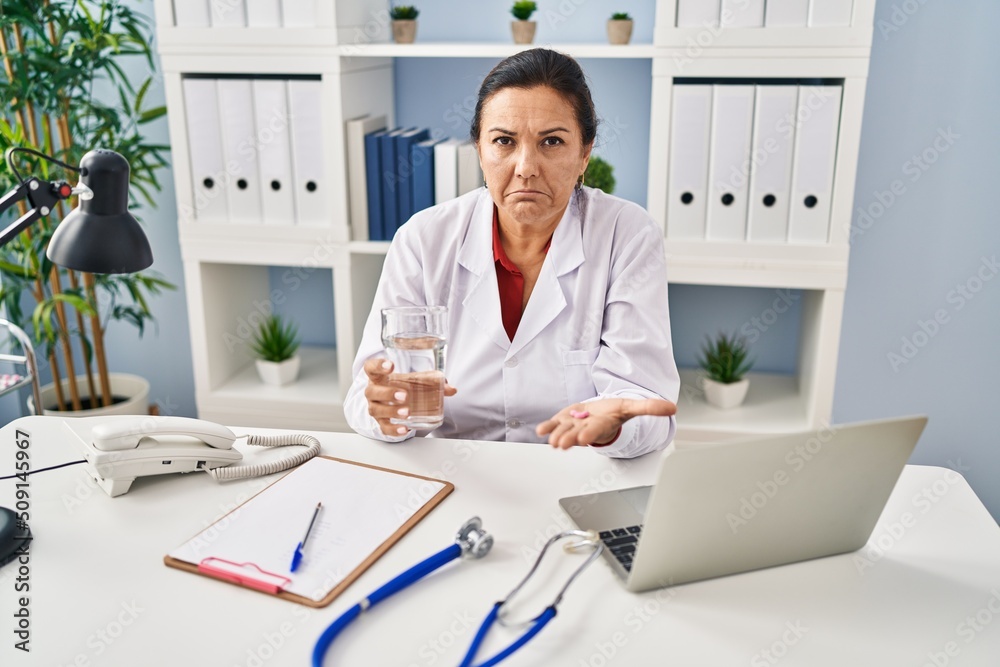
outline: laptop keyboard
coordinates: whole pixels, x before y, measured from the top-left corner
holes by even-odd
[[[605,546],[617,560],[621,563],[625,570],[630,572],[638,540],[641,535],[642,526],[634,525],[600,532],[600,537]]]

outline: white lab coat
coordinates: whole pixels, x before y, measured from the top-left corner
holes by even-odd
[[[353,368],[354,379],[343,408],[348,422],[361,435],[394,442],[413,436],[385,437],[369,413],[364,391],[368,381],[362,367],[368,358],[386,356],[380,334],[380,308],[407,305],[445,305],[450,309],[445,376],[458,393],[445,399],[445,423],[427,435],[435,437],[532,442],[548,441],[534,432],[537,425],[571,403],[608,397],[663,398],[676,402],[680,383],[672,351],[668,312],[666,263],[661,229],[640,206],[587,187],[576,190],[557,228],[513,341],[509,340],[503,326],[492,245],[493,201],[485,187],[415,214],[396,234],[389,251]],[[593,450],[620,459],[664,448],[674,438],[675,418],[647,417],[628,420],[616,442]]]

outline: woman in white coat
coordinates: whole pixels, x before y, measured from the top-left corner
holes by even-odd
[[[354,380],[344,405],[348,422],[359,434],[397,442],[415,434],[389,420],[408,413],[407,393],[387,383],[392,368],[380,339],[380,310],[391,305],[447,305],[449,314],[445,422],[429,436],[548,443],[561,448],[586,444],[611,457],[632,457],[664,447],[673,439],[679,379],[672,352],[667,301],[667,278],[661,229],[640,206],[581,185],[596,135],[596,115],[583,73],[574,59],[547,49],[535,49],[519,53],[498,64],[482,83],[471,131],[487,186],[418,213],[395,233],[353,368]]]

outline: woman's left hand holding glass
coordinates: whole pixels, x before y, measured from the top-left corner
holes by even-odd
[[[563,450],[573,446],[599,445],[610,444],[617,436],[622,425],[631,418],[644,415],[669,416],[676,414],[676,404],[662,399],[643,399],[613,398],[573,404],[563,409],[551,418],[538,425],[536,432],[539,436],[549,434],[548,443]]]

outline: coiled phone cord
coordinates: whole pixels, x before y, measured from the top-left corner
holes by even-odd
[[[279,435],[255,435],[239,436],[246,439],[247,444],[264,447],[306,446],[305,450],[284,458],[264,463],[249,465],[219,467],[206,471],[217,481],[225,481],[263,476],[282,471],[298,466],[316,456],[320,451],[320,441],[312,435],[304,434],[283,434]]]

